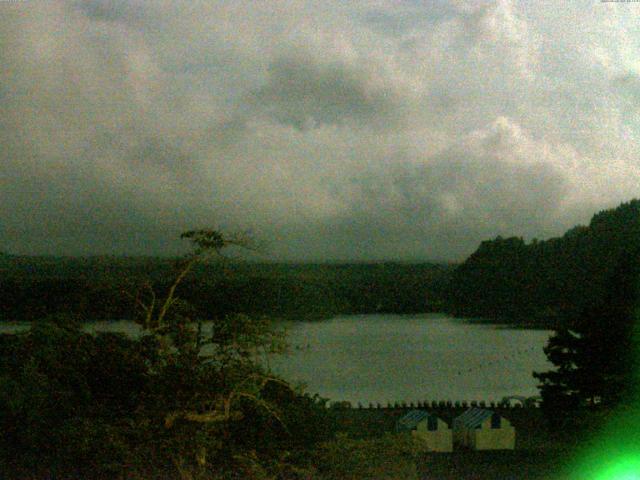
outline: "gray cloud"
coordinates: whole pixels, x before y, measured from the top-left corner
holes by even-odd
[[[57,1],[44,3],[4,2],[0,9],[0,144],[0,248],[21,253],[174,253],[181,248],[176,236],[184,229],[215,224],[229,229],[251,228],[272,245],[271,258],[318,259],[461,259],[483,239],[500,234],[545,238],[588,219],[592,212],[632,197],[640,190],[638,95],[638,35],[631,16],[607,3],[587,12],[575,4],[526,4],[509,0],[430,2],[312,2],[289,0],[265,3],[228,1],[196,3],[125,0]]]
[[[326,230],[334,232],[338,238],[344,238],[344,248],[350,250],[352,256],[365,257],[374,256],[398,258],[407,255],[406,244],[411,244],[413,257],[461,258],[477,245],[478,239],[498,235],[524,235],[528,237],[543,236],[554,232],[547,225],[549,219],[556,216],[568,188],[568,179],[550,162],[528,160],[525,152],[517,152],[518,130],[505,119],[501,119],[482,132],[475,132],[459,143],[434,156],[425,164],[413,164],[401,159],[394,159],[393,168],[380,172],[362,172],[343,193],[349,200],[349,207],[325,225]],[[359,251],[363,243],[367,249]]]
[[[394,102],[394,92],[387,89],[367,85],[368,78],[365,71],[359,71],[346,65],[338,63],[318,64],[303,58],[282,57],[274,60],[268,67],[268,83],[256,92],[251,107],[262,109],[276,121],[301,129],[324,124],[343,124],[347,122],[366,123],[381,123],[393,120],[397,113],[397,106]]]
[[[131,2],[127,0],[85,0],[76,2],[76,7],[84,13],[89,18],[100,21],[121,22],[126,22],[138,19],[143,15],[143,6],[142,2]]]

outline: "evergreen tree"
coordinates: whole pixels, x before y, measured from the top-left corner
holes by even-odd
[[[541,383],[540,388],[545,408],[554,412],[597,403],[607,407],[630,401],[637,392],[638,358],[639,348],[638,327],[640,307],[640,248],[623,254],[609,281],[607,293],[595,306],[585,308],[584,313],[571,321],[571,327],[559,330],[550,339],[545,351],[548,358],[557,368],[552,371],[533,374]]]

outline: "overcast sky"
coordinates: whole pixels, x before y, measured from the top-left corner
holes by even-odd
[[[499,235],[547,238],[588,220],[594,212],[640,195],[640,4],[587,1],[330,1],[49,1],[0,1],[0,251],[36,254],[173,254],[181,247],[176,238],[185,229],[216,226],[229,230],[250,230],[270,246],[268,258],[296,260],[463,259],[483,240]]]

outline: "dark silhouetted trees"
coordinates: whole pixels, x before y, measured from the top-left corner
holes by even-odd
[[[528,244],[521,238],[499,238],[485,242],[462,264],[454,271],[449,285],[446,304],[449,312],[463,316],[476,316],[513,323],[567,326],[570,320],[597,306],[605,296],[611,279],[623,256],[640,247],[640,200],[633,200],[614,209],[603,211],[593,216],[589,226],[579,226],[567,231],[564,236],[544,241],[534,241]]]
[[[288,264],[237,262],[224,261],[195,265],[192,273],[181,282],[177,293],[201,315],[216,318],[239,313],[254,316],[266,315],[273,318],[306,319],[328,318],[340,314],[389,313],[422,313],[442,310],[444,293],[451,267],[445,265],[389,263],[363,264]],[[100,258],[11,257],[4,262],[0,257],[0,321],[34,321],[56,312],[72,312],[87,320],[132,319],[133,299],[123,299],[122,292],[132,290],[134,286],[147,283],[158,294],[166,293],[171,286],[176,260],[157,258]]]
[[[552,371],[533,374],[541,383],[540,388],[545,408],[554,416],[560,416],[569,409],[598,404],[609,407],[624,403],[631,403],[638,393],[640,342],[640,249],[635,249],[622,254],[616,267],[610,277],[605,295],[594,305],[586,307],[582,313],[571,319],[569,326],[559,330],[550,340],[544,351],[556,368]]]

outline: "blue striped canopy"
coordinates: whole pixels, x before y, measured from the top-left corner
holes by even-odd
[[[397,421],[396,426],[396,431],[407,431],[415,429],[419,423],[432,417],[436,420],[438,418],[423,410],[411,410]]]
[[[453,420],[454,427],[459,426],[470,428],[476,428],[480,426],[484,421],[492,416],[494,412],[485,409],[475,408],[475,407],[469,409],[459,416]]]

